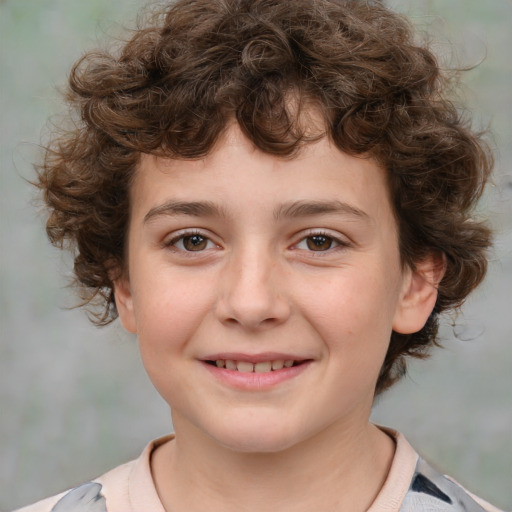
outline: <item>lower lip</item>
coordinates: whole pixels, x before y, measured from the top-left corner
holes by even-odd
[[[206,370],[208,370],[213,376],[224,384],[238,389],[251,390],[256,391],[271,388],[279,384],[294,378],[303,373],[310,365],[312,361],[306,361],[296,366],[267,372],[243,372],[222,368],[203,362],[202,363]]]

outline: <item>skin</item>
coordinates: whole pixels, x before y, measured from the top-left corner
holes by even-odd
[[[128,237],[128,273],[115,283],[116,303],[124,327],[138,336],[143,362],[152,382],[171,408],[176,438],[157,449],[152,458],[153,478],[166,510],[253,511],[367,510],[385,481],[394,452],[393,440],[369,422],[376,382],[393,329],[403,333],[421,330],[436,301],[434,260],[426,258],[414,271],[401,265],[396,224],[387,189],[385,172],[374,161],[345,155],[325,138],[308,145],[294,159],[281,159],[257,150],[234,123],[209,155],[200,160],[172,160],[143,155],[131,191],[131,213]],[[204,360],[215,354],[235,353],[252,356],[275,352],[308,361],[296,375],[272,385],[238,387],[222,381]]]

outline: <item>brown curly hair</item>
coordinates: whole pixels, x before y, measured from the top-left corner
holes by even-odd
[[[77,116],[73,128],[55,136],[47,146],[42,164],[38,167],[39,183],[50,211],[46,232],[54,245],[70,245],[75,251],[74,271],[87,305],[98,298],[103,308],[94,321],[101,325],[117,318],[112,279],[125,267],[124,249],[129,213],[128,191],[141,153],[193,159],[207,155],[229,122],[235,118],[244,134],[261,150],[282,157],[291,157],[311,139],[300,112],[314,105],[324,117],[326,134],[343,152],[371,157],[387,170],[393,205],[399,228],[399,240],[402,262],[412,267],[432,252],[445,255],[446,268],[434,310],[422,331],[406,335],[394,332],[376,388],[378,394],[406,373],[405,356],[425,357],[429,347],[436,344],[439,312],[458,307],[485,276],[491,231],[471,217],[493,164],[487,145],[446,97],[449,83],[431,50],[414,42],[414,33],[407,19],[387,9],[380,1],[335,0],[178,0],[152,13],[117,53],[105,51],[88,52],[72,67],[67,98]],[[299,100],[291,108],[290,95]]]

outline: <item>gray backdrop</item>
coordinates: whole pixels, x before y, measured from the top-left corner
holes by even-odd
[[[73,303],[73,292],[65,287],[70,268],[68,259],[50,247],[43,234],[43,217],[32,203],[33,191],[26,180],[34,177],[30,164],[37,156],[37,143],[48,115],[63,111],[55,88],[63,85],[71,63],[97,40],[120,31],[120,23],[129,23],[142,0],[0,0],[1,69],[0,240],[1,245],[0,286],[0,509],[10,509],[73,486],[135,456],[149,440],[171,429],[168,410],[148,381],[139,362],[135,340],[124,334],[118,324],[101,330],[91,326],[82,311],[65,309]],[[484,60],[476,69],[466,74],[464,95],[481,126],[492,123],[498,155],[495,183],[486,194],[483,205],[490,213],[498,235],[488,281],[468,302],[453,329],[448,318],[443,329],[446,348],[426,362],[412,365],[409,378],[382,398],[375,407],[374,421],[401,429],[421,453],[475,492],[503,507],[511,507],[512,413],[511,384],[512,336],[512,142],[512,2],[508,0],[393,0],[388,3],[412,15],[416,23],[433,34],[437,50],[444,60],[465,65]]]

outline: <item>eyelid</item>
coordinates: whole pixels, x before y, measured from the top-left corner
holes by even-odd
[[[295,236],[297,241],[291,245],[291,249],[296,250],[303,250],[312,254],[319,256],[323,254],[331,253],[337,249],[343,249],[352,246],[353,242],[345,235],[343,235],[338,232],[335,233],[327,229],[317,228],[313,228],[302,232]],[[203,237],[213,244],[218,248],[221,248],[221,245],[215,241],[215,237],[207,230],[199,228],[185,228],[169,234],[163,240],[162,245],[166,248],[175,248],[176,252],[191,254],[192,253],[198,253],[195,255],[206,252],[208,249],[197,251],[189,251],[174,247],[177,242],[184,238],[196,235]],[[334,247],[321,251],[316,251],[301,249],[297,249],[297,246],[306,239],[315,236],[324,236],[330,239],[335,243]]]
[[[331,253],[337,249],[344,249],[353,245],[352,241],[348,237],[344,236],[339,233],[334,233],[329,230],[319,228],[314,230],[314,228],[301,233],[297,236],[298,240],[292,245],[292,249],[297,250],[303,250],[312,254],[320,256],[323,254]],[[297,249],[297,246],[306,239],[315,236],[323,236],[332,240],[336,243],[335,247],[330,248],[323,251],[316,251],[301,249]]]
[[[178,241],[187,237],[196,236],[200,236],[204,238],[213,244],[217,247],[221,246],[216,242],[214,240],[212,236],[208,231],[197,228],[184,228],[184,229],[174,232],[166,236],[163,241],[162,245],[166,248],[170,249],[174,248],[176,252],[185,253],[201,253],[206,251],[207,249],[200,251],[187,251],[183,249],[176,248],[175,245]]]

